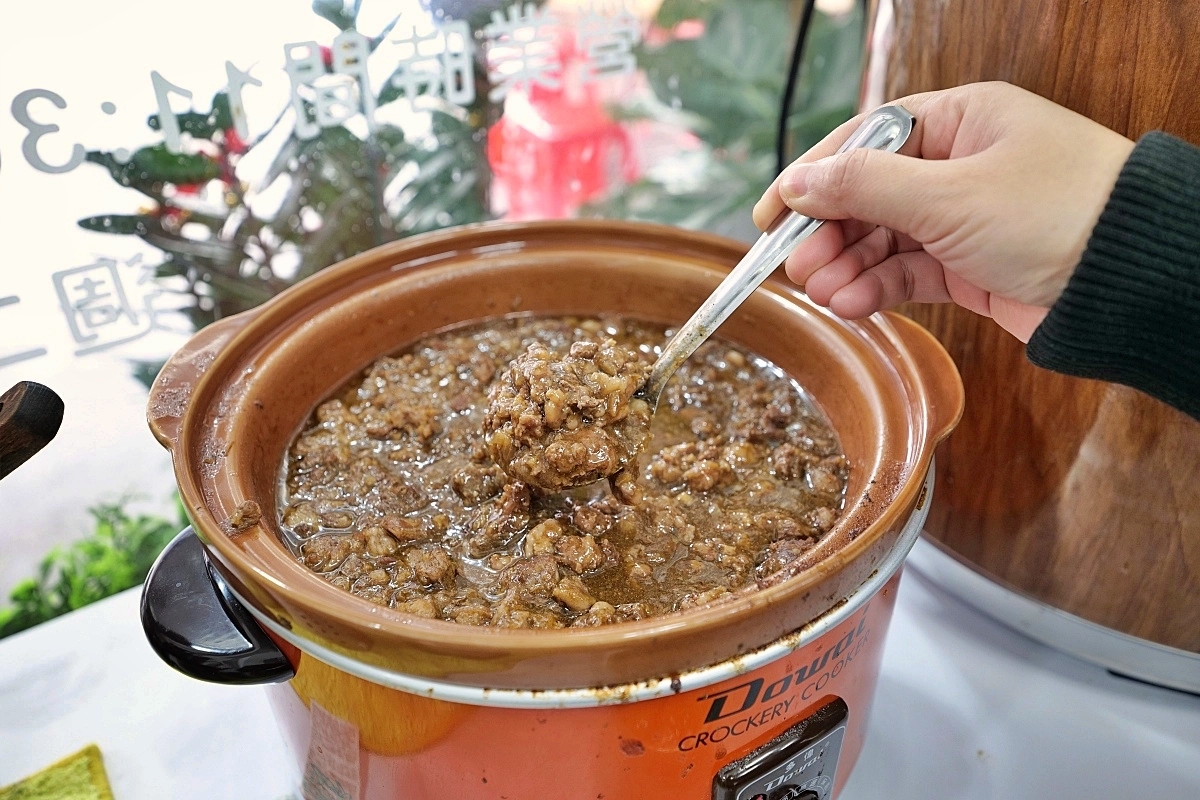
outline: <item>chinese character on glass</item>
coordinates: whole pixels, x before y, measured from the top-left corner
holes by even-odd
[[[561,57],[557,49],[556,17],[530,3],[515,3],[506,9],[506,14],[498,10],[492,12],[491,21],[482,31],[488,41],[487,56],[488,76],[493,85],[488,98],[495,103],[501,100],[512,90],[537,84],[549,89],[561,89]]]
[[[157,292],[152,283],[153,269],[142,265],[140,255],[120,265],[115,259],[101,258],[92,264],[54,273],[52,277],[60,304],[74,340],[79,346],[75,355],[82,355],[107,349],[143,337],[154,328],[155,316],[152,301]]]
[[[588,65],[583,77],[584,82],[591,82],[607,77],[631,74],[636,70],[636,59],[633,49],[641,40],[641,29],[638,19],[624,7],[623,2],[610,3],[603,10],[616,10],[614,14],[604,14],[594,3],[587,13],[579,20],[576,33],[579,49]]]
[[[369,130],[374,131],[375,99],[370,87],[367,65],[370,48],[369,40],[360,32],[347,30],[334,39],[327,58],[321,47],[314,41],[285,44],[285,68],[291,84],[291,103],[296,116],[295,131],[298,138],[311,139],[323,128],[339,125],[361,112],[365,117]],[[305,102],[312,104],[314,118],[310,118]],[[328,75],[327,66],[334,74]]]
[[[409,38],[392,40],[396,44],[400,45],[403,53],[391,80],[402,96],[412,102],[422,94],[443,98],[448,102],[463,106],[471,104],[475,98],[475,89],[473,65],[473,43],[468,23],[462,20],[448,21],[430,33],[418,33],[414,27]]]
[[[0,368],[10,365],[46,355],[47,351],[43,346],[22,351],[15,352],[7,354],[0,354]],[[16,296],[0,296],[0,308],[2,308],[15,305],[20,302],[20,298]]]

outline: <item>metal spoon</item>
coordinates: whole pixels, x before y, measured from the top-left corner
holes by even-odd
[[[802,241],[818,229],[825,221],[806,217],[790,210],[782,213],[760,237],[746,255],[691,317],[668,342],[653,366],[646,382],[635,396],[645,400],[655,411],[663,390],[674,373],[686,360],[778,266]],[[895,152],[905,143],[913,128],[914,116],[900,106],[884,106],[871,113],[837,152],[866,148]]]
[[[676,371],[693,353],[774,270],[798,244],[819,228],[823,221],[806,217],[789,210],[780,215],[712,294],[666,344],[644,383],[630,400],[644,402],[650,410],[639,409],[636,423],[632,414],[619,422],[626,425],[620,458],[615,459],[619,469],[624,469],[644,446],[649,434],[649,424],[665,386]],[[885,106],[871,113],[837,152],[866,148],[896,152],[911,133],[914,117],[899,106]],[[613,477],[611,472],[602,475],[587,462],[588,470],[582,475],[562,475],[548,468],[543,476],[539,471],[523,468],[513,471],[515,450],[491,453],[497,463],[511,475],[531,485],[547,491],[555,491],[592,484],[599,477]],[[544,448],[547,452],[551,445],[543,442],[524,449]],[[544,464],[544,453],[531,461],[535,465]],[[606,470],[612,465],[605,450]]]

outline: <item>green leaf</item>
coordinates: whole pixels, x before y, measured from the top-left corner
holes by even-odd
[[[214,95],[208,113],[192,111],[174,114],[181,133],[188,133],[194,137],[212,141],[215,133],[226,131],[234,125],[229,99],[226,92],[222,91]],[[147,118],[148,127],[156,131],[161,129],[161,116],[156,113]]]
[[[146,215],[130,215],[107,214],[79,219],[77,223],[81,228],[97,232],[124,235],[136,235],[145,233],[147,229],[147,221],[153,221],[153,217]]]
[[[11,606],[0,611],[0,638],[16,633],[90,603],[137,585],[144,580],[156,557],[182,526],[181,522],[148,515],[131,516],[125,511],[123,503],[97,505],[89,510],[95,521],[93,535],[66,548],[53,548],[39,565],[36,577],[20,581],[9,594]]]
[[[86,160],[105,167],[118,184],[135,189],[158,200],[162,199],[164,183],[171,183],[180,185],[204,183],[220,176],[220,168],[215,160],[200,154],[171,154],[163,144],[140,148],[126,163],[119,163],[110,152],[90,151],[86,154]]]
[[[767,0],[664,0],[657,17],[658,24],[668,28],[688,18],[705,21],[705,33],[699,38],[640,48],[638,57],[656,97],[654,101],[624,104],[613,116],[623,119],[643,117],[691,129],[704,145],[654,165],[646,177],[581,210],[582,215],[638,219],[709,230],[743,230],[752,206],[773,177],[779,109],[798,20],[797,4]],[[860,11],[833,17],[815,12],[787,126],[792,153],[798,155],[851,115],[858,98],[862,51],[862,19]]]
[[[118,162],[112,153],[100,151],[88,151],[85,158],[89,162],[105,167],[115,182],[122,186],[134,189],[156,200],[161,202],[163,198],[163,181],[152,178],[140,170],[130,161],[124,163]]]
[[[140,148],[135,152],[128,166],[139,173],[141,178],[159,182],[167,182],[179,185],[200,184],[205,183],[220,176],[220,168],[215,160],[203,154],[171,153],[164,144]]]
[[[671,28],[685,20],[698,19],[706,22],[720,5],[712,0],[664,0],[657,13],[655,19],[656,24],[665,28]]]
[[[208,117],[215,129],[223,131],[228,129],[234,127],[234,122],[227,92],[221,91],[215,94],[211,103],[211,110]]]
[[[744,0],[734,3],[713,4],[704,35],[696,39],[670,42],[658,48],[642,50],[638,57],[655,92],[665,105],[685,109],[703,120],[693,131],[716,149],[747,141],[754,147],[771,147],[794,26],[786,4],[771,0]]]

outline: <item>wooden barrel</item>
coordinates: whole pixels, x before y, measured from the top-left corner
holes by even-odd
[[[1069,378],[1033,367],[1025,358],[1024,346],[990,321],[954,306],[911,305],[904,311],[935,333],[956,360],[965,382],[967,406],[963,421],[938,454],[938,483],[926,530],[935,538],[987,574],[1039,600],[1115,630],[1192,652],[1200,652],[1200,423],[1132,389],[1101,382]],[[1160,129],[1200,144],[1200,3],[1164,0],[873,0],[864,107],[904,95],[985,80],[1004,80],[1043,95],[1129,137]]]

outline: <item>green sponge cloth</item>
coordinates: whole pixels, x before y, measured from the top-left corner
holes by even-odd
[[[19,782],[0,789],[0,800],[114,800],[106,775],[100,751],[96,745],[88,745],[84,749],[49,766],[37,773]]]

